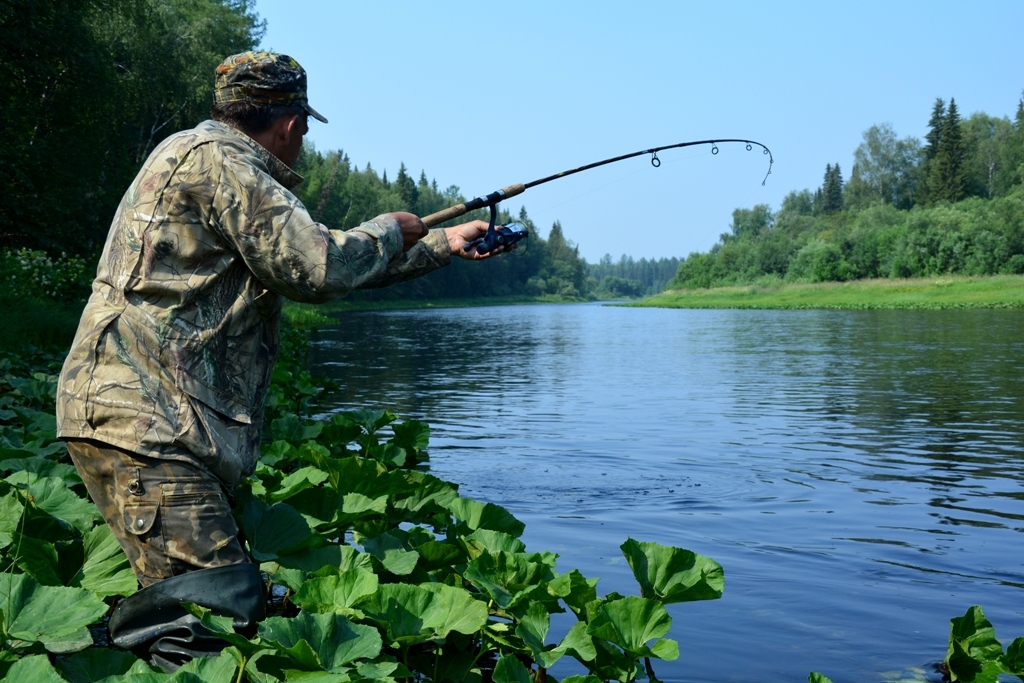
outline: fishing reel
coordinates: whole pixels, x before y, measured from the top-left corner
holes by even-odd
[[[466,252],[470,252],[475,248],[478,254],[487,254],[502,245],[509,249],[530,234],[520,223],[512,222],[496,226],[497,212],[497,204],[493,202],[490,206],[490,219],[488,229],[484,236],[472,241],[464,247]]]

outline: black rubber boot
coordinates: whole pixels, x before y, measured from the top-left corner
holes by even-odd
[[[210,609],[216,615],[233,617],[235,630],[252,630],[265,615],[265,590],[260,571],[256,565],[247,563],[195,571],[158,582],[121,601],[114,610],[108,625],[113,642],[120,648],[135,651],[170,673],[195,657],[218,656],[227,643],[207,631],[196,618],[180,607],[182,602],[191,602]]]

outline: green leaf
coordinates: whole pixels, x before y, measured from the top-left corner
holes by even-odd
[[[90,531],[96,521],[101,521],[102,517],[94,504],[77,496],[74,492],[70,491],[62,479],[55,477],[40,477],[30,472],[22,471],[13,474],[7,478],[8,482],[24,486],[36,507],[84,532]]]
[[[3,680],[7,683],[66,683],[50,663],[46,655],[32,655],[21,659],[14,663]]]
[[[523,664],[513,655],[509,654],[501,657],[495,665],[493,673],[493,679],[494,683],[533,683],[529,672]]]
[[[462,588],[438,583],[427,583],[420,587],[434,594],[429,609],[425,617],[425,626],[432,630],[436,638],[446,638],[453,631],[468,635],[473,634],[481,630],[487,622],[488,614],[487,605]]]
[[[139,659],[131,653],[107,648],[89,648],[65,658],[58,659],[55,664],[56,668],[68,683],[91,683],[110,676],[118,676],[126,674]]]
[[[420,563],[429,569],[434,569],[442,567],[448,567],[464,558],[464,552],[460,547],[446,542],[430,541],[417,546],[416,550],[420,556]]]
[[[183,602],[182,607],[194,616],[198,618],[206,629],[238,650],[241,657],[242,653],[247,657],[264,648],[261,643],[248,640],[245,636],[236,633],[234,629],[234,621],[232,617],[214,615],[210,609],[191,603]]]
[[[311,672],[284,669],[285,679],[288,683],[294,682],[299,683],[347,683],[353,679],[346,673],[331,673],[323,671]]]
[[[377,591],[378,580],[376,575],[364,569],[355,568],[335,575],[307,580],[292,598],[293,603],[310,612],[323,613],[332,612],[351,616],[356,611],[352,607],[361,599]]]
[[[31,535],[15,534],[10,554],[14,556],[16,565],[41,584],[52,586],[62,586],[63,582],[58,573],[58,558],[56,546],[49,540],[36,538]]]
[[[409,584],[383,584],[378,587],[377,592],[367,598],[361,605],[365,613],[385,630],[390,643],[414,644],[429,639],[432,635],[427,629],[424,618],[433,599],[433,594],[417,586]]]
[[[599,677],[592,675],[588,675],[584,676],[580,675],[573,675],[562,679],[560,683],[603,683]]]
[[[343,498],[343,506],[342,510],[345,514],[356,515],[368,512],[382,514],[386,513],[388,495],[383,495],[372,499],[360,493],[348,493]]]
[[[567,573],[560,575],[548,583],[548,591],[554,597],[561,598],[578,617],[582,619],[586,616],[586,605],[597,600],[596,587],[599,579],[588,579],[575,569]]]
[[[711,559],[683,549],[627,539],[620,547],[641,587],[641,595],[646,598],[656,599],[666,604],[670,603],[720,598],[724,589],[724,573],[721,565]]]
[[[366,613],[386,630],[390,643],[412,644],[430,639],[444,639],[453,631],[469,635],[480,631],[487,622],[488,613],[486,604],[476,599],[464,589],[437,583],[428,583],[421,586],[406,584],[382,584],[374,595],[367,598],[361,605]]]
[[[420,450],[424,449],[428,446],[430,433],[430,428],[427,423],[415,420],[409,420],[394,425],[392,429],[395,435],[393,441],[402,448]]]
[[[592,637],[587,632],[587,624],[584,622],[576,622],[554,651],[574,656],[581,661],[587,662],[595,660],[596,652]]]
[[[679,649],[678,642],[671,639],[664,638],[657,641],[651,649],[651,656],[667,661],[673,661],[679,658]]]
[[[15,533],[19,525],[24,507],[22,503],[17,499],[14,493],[9,493],[0,499],[0,550],[6,547],[12,542]]]
[[[21,471],[32,473],[40,477],[53,477],[61,479],[69,486],[77,485],[82,483],[81,477],[72,465],[55,461],[51,456],[35,455],[30,457],[5,459],[0,462],[0,471],[16,472]]]
[[[367,433],[372,434],[379,430],[382,427],[396,420],[397,416],[389,411],[383,410],[357,409],[359,410],[343,412],[342,416],[347,419],[363,428]]]
[[[402,467],[406,464],[407,452],[398,446],[390,442],[388,443],[373,445],[366,449],[366,456],[386,464],[393,468],[398,468]]]
[[[271,492],[269,497],[271,501],[276,502],[285,500],[304,490],[315,487],[327,480],[328,474],[315,467],[309,466],[297,470],[283,478],[278,489]]]
[[[543,591],[547,596],[547,590],[543,585],[545,581],[554,578],[548,565],[535,561],[539,556],[523,553],[509,553],[500,551],[496,553],[485,552],[469,563],[465,571],[465,578],[487,594],[503,609],[507,609],[525,600],[532,595],[538,601],[541,597],[536,592]]]
[[[528,608],[516,628],[515,632],[524,642],[530,650],[534,659],[540,663],[540,659],[545,649],[545,641],[550,625],[550,617],[543,604],[536,602],[530,602]],[[547,663],[542,663],[544,667],[551,666]]]
[[[448,512],[447,506],[459,496],[455,485],[419,471],[404,469],[390,473],[389,505],[393,515],[400,516],[402,521],[439,526],[435,518],[442,517],[446,520],[441,524],[447,524]]]
[[[808,676],[808,683],[832,683],[831,679],[818,672],[811,672]]]
[[[329,569],[328,573],[334,573],[338,570],[346,570],[357,566],[367,569],[372,568],[371,555],[360,553],[350,546],[330,544],[324,547],[314,548],[308,548],[282,556],[277,560],[281,566],[298,569],[307,572],[316,572],[325,567]]]
[[[320,442],[334,449],[342,449],[354,441],[362,432],[362,428],[341,415],[335,415],[325,424],[324,429],[319,439]]]
[[[410,420],[393,425],[394,437],[389,442],[405,451],[407,464],[411,465],[423,459],[422,453],[429,443],[430,428],[426,423],[415,420]]]
[[[175,678],[191,674],[195,675],[201,681],[217,682],[221,681],[226,682],[234,681],[238,670],[238,665],[234,658],[225,654],[215,657],[197,657],[187,662],[175,672]]]
[[[985,617],[981,606],[971,606],[963,617],[951,619],[949,642],[945,662],[950,671],[951,681],[984,681],[994,677],[999,671],[993,669],[991,662],[997,661],[1003,654],[1002,646],[996,638],[993,626]]]
[[[298,452],[288,441],[282,440],[276,440],[269,445],[261,448],[261,455],[259,462],[268,466],[274,467],[280,464],[281,462],[290,460]]]
[[[295,415],[286,415],[274,420],[271,426],[272,439],[288,441],[296,446],[308,440],[314,439],[321,434],[323,426],[317,422],[309,426]]]
[[[260,561],[276,560],[281,556],[297,550],[308,544],[313,538],[313,533],[306,521],[294,508],[287,504],[281,503],[271,506],[253,497],[248,497],[243,506],[241,516],[241,525],[249,542],[253,556]]]
[[[344,616],[332,614],[311,614],[304,612],[293,618],[271,617],[260,624],[258,634],[268,643],[292,657],[307,669],[332,671],[358,659],[372,659],[380,653],[382,644],[380,635],[373,627],[350,623]]]
[[[274,583],[284,585],[294,592],[298,590],[306,580],[307,576],[305,571],[298,569],[291,569],[278,566],[276,570],[270,572],[270,578]]]
[[[397,671],[399,664],[395,662],[365,662],[360,664],[357,668],[358,675],[371,679],[377,679],[390,677]]]
[[[456,518],[470,529],[475,530],[483,528],[506,533],[516,537],[521,536],[525,528],[524,524],[513,516],[509,511],[502,507],[491,503],[484,504],[469,498],[460,498],[449,501],[446,507]]]
[[[391,573],[402,576],[410,574],[416,566],[419,556],[418,552],[406,550],[400,540],[390,533],[386,533],[372,539],[363,540],[362,544],[367,553],[378,559],[385,568]]]
[[[663,637],[668,632],[671,625],[671,619],[661,602],[633,596],[601,604],[595,619],[588,626],[588,634],[618,645],[631,657],[658,656],[656,652],[648,648],[645,644],[650,640]]]
[[[89,590],[80,588],[41,586],[28,575],[0,574],[0,605],[5,606],[4,631],[13,639],[42,642],[45,647],[52,652],[67,652],[84,648],[93,642],[86,626],[99,619],[107,610],[105,603]]]
[[[519,553],[525,551],[525,543],[507,533],[486,529],[478,529],[461,539],[471,559],[475,559],[485,550],[492,553],[503,551],[513,553]]]
[[[1024,677],[1024,637],[1018,637],[1006,648],[1006,652],[1001,659],[1002,664],[1008,673],[1011,673],[1020,677]]]
[[[85,562],[75,579],[75,585],[91,590],[101,597],[116,595],[128,596],[137,591],[137,580],[131,568],[129,560],[107,524],[100,524],[84,535]]]

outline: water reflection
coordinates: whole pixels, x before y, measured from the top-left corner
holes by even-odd
[[[919,666],[944,656],[949,617],[961,615],[969,604],[983,604],[1005,642],[1024,633],[1024,554],[1018,550],[1024,523],[1024,352],[1024,317],[1016,311],[663,311],[579,305],[346,314],[336,328],[319,334],[313,356],[318,368],[342,383],[331,410],[363,406],[385,407],[432,424],[432,467],[437,475],[459,482],[465,494],[507,505],[527,523],[527,543],[562,553],[564,564],[602,578],[602,590],[636,591],[616,546],[629,536],[687,547],[719,559],[727,570],[726,596],[716,603],[676,606],[674,636],[684,643],[684,657],[658,673],[668,680],[804,680],[809,669],[827,671],[835,681],[877,679],[881,671]]]

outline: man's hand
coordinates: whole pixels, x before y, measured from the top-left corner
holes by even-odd
[[[489,253],[483,254],[478,253],[475,247],[468,252],[465,250],[465,246],[474,240],[482,237],[487,233],[488,223],[481,220],[475,220],[467,223],[445,228],[446,235],[452,254],[471,260],[482,260],[501,253],[506,250],[506,246],[499,246]]]
[[[407,252],[410,249],[420,240],[428,234],[428,229],[419,217],[411,213],[405,212],[394,212],[389,214],[397,221],[403,236],[403,252]]]

